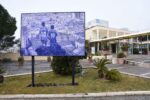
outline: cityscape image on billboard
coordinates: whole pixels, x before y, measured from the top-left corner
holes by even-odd
[[[22,56],[84,56],[85,52],[85,13],[83,12],[49,12],[45,13],[22,13],[21,16],[21,51],[20,51]]]

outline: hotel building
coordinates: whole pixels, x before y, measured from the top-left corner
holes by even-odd
[[[150,54],[150,31],[144,32],[137,32],[139,33],[132,32],[127,29],[122,29],[110,28],[109,25],[108,21],[106,21],[98,19],[95,19],[87,23],[86,30],[86,37],[85,37],[90,43],[91,53],[93,54],[102,53],[103,50],[107,48],[106,47],[108,48],[109,54],[115,54],[122,51],[121,47],[126,44],[128,45],[128,54],[143,54],[147,55]]]

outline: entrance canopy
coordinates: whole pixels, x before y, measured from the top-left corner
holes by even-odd
[[[144,31],[146,32],[134,33],[125,35],[112,37],[108,38],[100,39],[96,40],[92,40],[89,42],[99,42],[108,41],[119,40],[132,38],[140,36],[150,35],[150,31]]]

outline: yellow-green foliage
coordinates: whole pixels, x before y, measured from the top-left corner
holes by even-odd
[[[98,74],[100,78],[105,78],[106,75],[108,71],[108,67],[107,69],[106,64],[107,64],[111,63],[106,59],[97,59],[99,60],[95,61],[96,66],[98,69]]]
[[[115,81],[120,81],[122,77],[121,76],[120,72],[117,70],[115,69],[111,69],[113,70],[108,71],[106,77],[108,80]]]

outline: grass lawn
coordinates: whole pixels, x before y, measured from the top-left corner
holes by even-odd
[[[15,77],[11,77],[5,78],[5,82],[2,84],[0,84],[0,94],[50,94],[71,93],[82,93],[97,92],[101,92],[124,91],[131,91],[146,90],[150,90],[150,79],[145,79],[132,76],[125,75],[121,75],[123,76],[123,78],[121,82],[112,82],[107,80],[101,79],[98,78],[96,69],[88,69],[84,76],[76,75],[76,82],[80,83],[79,84],[78,86],[60,86],[54,87],[56,86],[48,87],[27,87],[31,82],[31,75],[19,76]],[[64,76],[56,75],[52,72],[50,72],[46,73],[36,74],[36,83],[70,83],[71,81],[71,77],[69,76]]]

